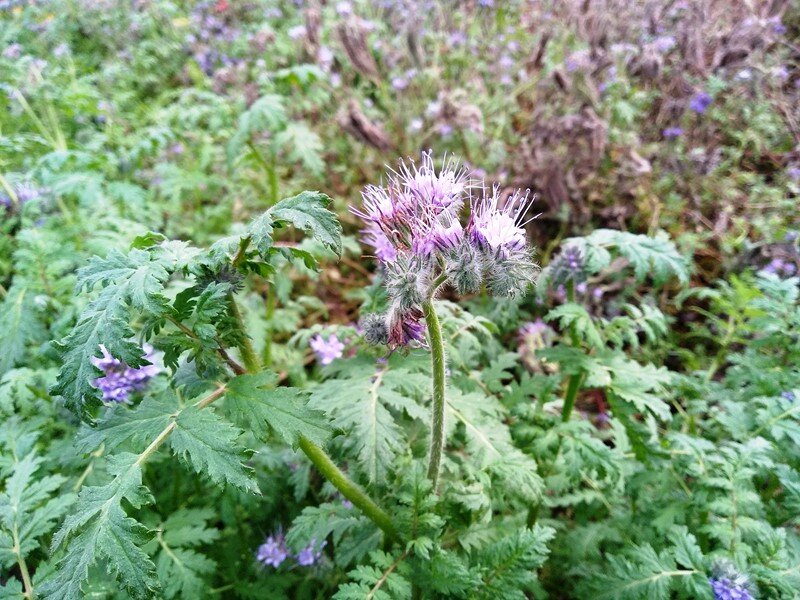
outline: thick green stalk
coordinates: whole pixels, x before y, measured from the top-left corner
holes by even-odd
[[[431,295],[423,304],[423,310],[426,321],[431,351],[433,386],[430,455],[428,474],[435,490],[437,484],[440,470],[441,459],[444,443],[445,374],[445,362],[443,338],[440,323],[433,304],[433,299]]]
[[[304,436],[299,436],[299,445],[301,449],[326,479],[331,482],[340,493],[357,507],[383,531],[391,539],[398,539],[398,533],[393,524],[390,516],[386,513],[355,483],[348,478],[335,464],[324,450]]]

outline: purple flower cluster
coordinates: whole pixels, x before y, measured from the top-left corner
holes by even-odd
[[[517,340],[518,344],[517,349],[523,363],[531,372],[540,372],[547,371],[552,367],[547,362],[540,359],[537,355],[537,351],[550,346],[555,338],[555,331],[540,318],[535,321],[526,323],[519,328],[517,335]]]
[[[267,566],[271,566],[277,568],[284,562],[289,555],[289,550],[285,542],[285,538],[282,532],[278,532],[268,537],[263,544],[258,547],[256,556],[257,560]]]
[[[682,136],[684,132],[682,128],[677,126],[668,127],[663,130],[663,135],[665,139],[674,139]]]
[[[211,75],[222,66],[235,66],[242,61],[232,57],[222,50],[222,46],[231,46],[242,34],[240,29],[232,26],[224,13],[226,9],[217,2],[205,1],[195,5],[191,18],[196,30],[187,36],[186,41],[190,47],[190,51],[202,71],[207,75]]]
[[[393,305],[385,319],[389,347],[421,343],[424,337],[421,304],[433,291],[434,282],[448,281],[461,294],[474,292],[484,281],[492,294],[505,296],[524,293],[536,273],[524,229],[532,198],[518,191],[509,197],[503,196],[498,188],[487,190],[478,187],[466,170],[451,160],[444,163],[437,173],[430,153],[423,153],[421,164],[401,162],[397,171],[392,171],[385,186],[367,186],[362,193],[363,207],[351,210],[365,222],[362,240],[373,249],[383,268],[385,285]],[[459,218],[468,201],[470,218],[465,226]],[[472,195],[472,191],[479,189],[481,194]]]
[[[323,540],[322,544],[317,544],[316,540],[312,539],[309,544],[293,556],[286,543],[284,534],[280,530],[267,538],[264,543],[257,548],[256,559],[263,564],[275,568],[279,567],[292,555],[299,566],[309,567],[318,563],[322,556],[322,551],[326,544]]]
[[[797,274],[797,265],[793,262],[788,260],[784,260],[780,258],[773,258],[762,270],[763,273],[772,274],[781,277],[791,277]]]
[[[708,578],[715,600],[754,600],[752,587],[747,577],[737,571],[733,564],[728,561],[721,561],[715,565],[712,571],[712,577]]]
[[[113,357],[104,346],[100,344],[100,349],[103,355],[100,359],[94,356],[91,360],[94,365],[104,371],[105,375],[94,380],[93,385],[103,392],[103,400],[120,403],[128,403],[130,394],[144,389],[149,381],[156,375],[161,372],[160,368],[154,364],[145,365],[139,368],[132,368],[120,360]],[[154,348],[146,343],[143,347],[145,354],[145,359],[153,364],[154,358]]]
[[[570,244],[563,248],[559,254],[554,258],[550,266],[553,282],[557,284],[564,284],[571,282],[576,285],[576,291],[580,293],[585,293],[586,286],[583,287],[582,292],[578,288],[584,281],[586,276],[585,267],[585,259],[583,251],[578,245]]]
[[[345,344],[341,342],[335,334],[330,334],[327,339],[321,335],[317,334],[310,339],[309,344],[316,356],[318,362],[322,365],[328,365],[337,359],[342,357]]]
[[[708,93],[704,92],[700,92],[692,97],[689,106],[691,110],[699,114],[703,114],[712,102],[712,97]]]
[[[25,181],[14,186],[14,195],[16,198],[16,203],[10,195],[0,192],[0,204],[7,209],[19,208],[25,204],[41,197],[47,191]]]

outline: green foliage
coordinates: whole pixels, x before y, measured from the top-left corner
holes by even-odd
[[[110,3],[3,2],[0,33],[0,333],[0,599],[230,598],[236,600],[559,598],[712,599],[709,578],[726,569],[741,576],[754,598],[794,600],[800,588],[800,302],[796,117],[798,8],[742,4],[736,10],[688,11],[671,2],[621,3],[610,16],[603,3],[453,2],[443,11],[416,11],[410,28],[405,4],[353,1],[348,15],[333,3],[141,1],[134,10]],[[460,300],[445,287],[433,302],[442,324],[446,367],[445,442],[438,484],[429,480],[431,381],[429,347],[388,350],[367,345],[356,323],[367,313],[385,313],[384,269],[361,249],[359,227],[346,208],[399,157],[417,158],[420,148],[432,148],[436,157],[458,153],[478,180],[528,187],[537,198],[524,229],[542,269],[535,298],[493,299],[480,289]],[[110,402],[96,385],[101,344],[128,374],[151,356],[159,374],[131,383],[126,402]],[[565,247],[578,247],[583,262],[569,274],[552,266]],[[345,347],[325,366],[313,348],[334,334]],[[307,457],[308,443],[329,452],[332,470]],[[275,566],[257,557],[268,536],[276,543]],[[397,536],[380,527],[364,497],[385,513]],[[712,102],[701,112],[692,103],[704,91]]]

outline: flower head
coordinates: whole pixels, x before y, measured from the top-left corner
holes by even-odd
[[[107,350],[104,345],[100,345],[100,349],[103,354],[102,358],[92,357],[92,363],[106,374],[93,381],[93,385],[101,391],[104,400],[121,403],[129,402],[129,397],[131,393],[143,390],[151,379],[162,371],[159,367],[152,363],[154,359],[154,348],[146,343],[143,347],[145,354],[145,359],[151,363],[138,368],[132,368],[122,361],[113,357]]]
[[[265,565],[277,568],[284,562],[289,555],[289,550],[286,545],[284,535],[279,531],[268,537],[263,544],[258,547],[257,552],[256,559]]]
[[[585,257],[583,252],[579,246],[574,244],[569,244],[555,257],[550,266],[553,282],[560,284],[564,284],[571,281],[576,284],[580,284],[585,279]]]
[[[471,220],[468,227],[473,238],[477,244],[487,247],[493,252],[502,255],[507,255],[509,251],[523,250],[527,243],[524,227],[527,222],[524,219],[532,200],[527,193],[523,195],[517,192],[501,204],[500,188],[495,187],[491,195],[473,203]]]
[[[327,542],[323,541],[321,545],[317,545],[316,540],[312,539],[307,546],[298,552],[295,558],[296,558],[298,565],[303,566],[312,566],[319,561],[322,556],[322,550],[325,546]]]
[[[712,98],[707,92],[701,92],[692,97],[689,105],[690,109],[699,114],[704,113],[708,107],[712,102]]]
[[[712,570],[712,577],[708,578],[715,600],[754,600],[752,587],[747,577],[737,571],[733,564],[728,561],[721,561],[716,564]]]
[[[461,294],[475,292],[484,281],[491,292],[506,295],[524,292],[532,281],[535,271],[526,237],[525,226],[530,219],[527,214],[533,198],[519,192],[506,196],[497,188],[471,196],[477,186],[467,169],[451,159],[444,161],[438,170],[429,151],[419,162],[401,162],[397,170],[390,171],[385,186],[368,185],[362,192],[363,205],[351,211],[363,220],[362,240],[373,248],[380,262],[392,309],[384,318],[385,331],[376,317],[371,317],[369,338],[375,341],[385,338],[391,348],[423,343],[425,328],[422,318],[421,304],[435,294],[439,286],[447,281]],[[470,217],[466,225],[462,222],[461,213],[469,199]]]
[[[318,362],[322,365],[328,365],[338,358],[342,357],[345,346],[338,338],[335,334],[330,334],[326,340],[322,335],[318,334],[310,339],[309,344],[316,356]]]
[[[680,127],[674,126],[676,127],[668,127],[663,130],[663,134],[664,138],[669,139],[674,139],[683,135],[683,129]]]

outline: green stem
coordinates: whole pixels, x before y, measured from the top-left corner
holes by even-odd
[[[229,298],[230,314],[237,323],[242,333],[242,340],[239,347],[246,370],[251,373],[256,373],[260,371],[261,367],[257,356],[247,332],[241,313],[235,300],[231,293]]]
[[[268,161],[259,149],[251,140],[246,143],[257,160],[262,166],[267,176],[270,195],[270,206],[278,203],[278,180],[276,168],[276,160],[274,152],[270,152],[270,158]]]
[[[399,537],[398,533],[393,524],[390,516],[386,513],[356,484],[349,479],[335,464],[324,450],[304,436],[299,436],[299,446],[319,471],[340,493],[357,507],[382,530],[391,540]]]
[[[440,469],[441,459],[444,443],[445,374],[445,362],[443,338],[440,323],[433,304],[432,295],[422,304],[427,326],[431,351],[433,382],[433,389],[430,454],[428,476],[432,483],[435,491],[437,485]]]
[[[263,361],[265,366],[268,367],[272,364],[272,337],[273,333],[272,328],[272,322],[276,308],[277,302],[277,298],[271,283],[267,291],[266,306],[267,335],[265,341],[263,353]]]
[[[562,421],[565,422],[569,421],[584,375],[583,371],[580,371],[570,376],[563,406],[562,413]],[[579,340],[576,328],[574,322],[569,327],[571,343],[573,347],[579,347]],[[575,294],[574,281],[570,280],[567,284],[567,297],[569,302],[575,302]]]
[[[570,377],[562,411],[562,421],[565,422],[569,421],[576,399],[581,384],[583,379],[583,372],[575,374]]]
[[[299,446],[324,477],[346,498],[356,506],[384,532],[388,539],[397,539],[399,536],[389,515],[382,510],[357,484],[349,479],[335,464],[324,450],[302,435],[298,439]],[[260,369],[254,351],[249,360],[247,350],[242,348],[243,359],[248,373],[257,373]],[[231,298],[231,313],[244,331],[243,323],[235,301]],[[252,353],[252,346],[248,339],[247,345]]]
[[[17,525],[15,524],[12,530],[13,544],[12,552],[16,555],[18,565],[23,582],[24,590],[24,597],[29,600],[33,600],[35,596],[27,564],[22,554],[19,534]]]

